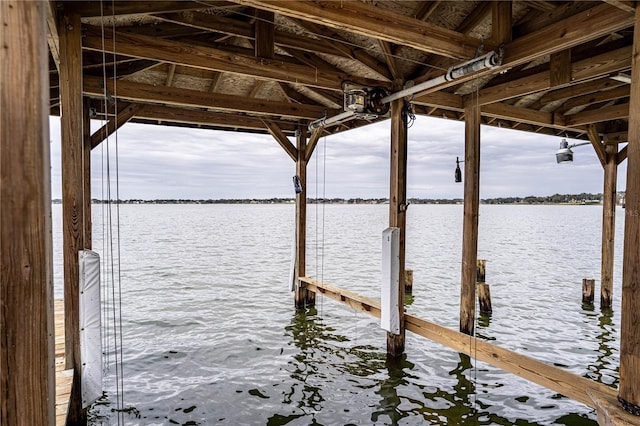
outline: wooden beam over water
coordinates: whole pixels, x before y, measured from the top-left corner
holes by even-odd
[[[518,353],[498,346],[468,335],[406,313],[404,319],[407,330],[461,353],[518,376],[573,399],[595,409],[596,405],[589,394],[602,396],[610,399],[615,397],[615,390],[605,385]],[[319,281],[309,277],[299,277],[300,282],[310,290],[316,292],[343,303],[361,312],[367,313],[376,318],[380,318],[380,303],[376,300]]]

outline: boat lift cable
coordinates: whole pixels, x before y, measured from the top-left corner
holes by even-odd
[[[392,101],[412,96],[448,82],[454,81],[464,77],[486,69],[494,68],[501,65],[503,54],[501,49],[499,54],[493,51],[458,65],[452,66],[442,75],[413,86],[407,87],[401,90],[383,97],[377,101],[380,104],[387,104]],[[321,118],[312,122],[308,126],[309,130],[313,130],[317,128],[340,123],[351,120],[355,118],[371,118],[366,115],[351,109],[334,116]],[[374,118],[378,117],[374,115]]]

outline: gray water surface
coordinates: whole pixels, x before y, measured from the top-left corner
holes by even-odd
[[[405,355],[401,360],[386,360],[386,336],[374,318],[319,296],[315,309],[296,312],[288,283],[294,221],[294,205],[121,205],[119,214],[123,360],[125,424],[138,425],[310,425],[424,425],[595,425],[595,412],[588,407],[505,372],[408,332]],[[596,278],[599,292],[601,206],[480,206],[479,257],[487,259],[487,281],[491,286],[494,315],[477,318],[477,335],[483,339],[615,387],[618,383],[621,263],[624,210],[618,209],[614,309],[606,312],[581,306],[581,278]],[[381,233],[387,225],[388,205],[309,205],[307,275],[379,300]],[[457,330],[459,293],[462,211],[461,205],[412,205],[408,212],[407,267],[414,270],[414,289],[407,312]],[[107,371],[105,395],[90,411],[93,424],[117,424],[114,365]],[[117,245],[105,244],[103,205],[94,205],[94,249],[102,254],[117,253]],[[60,206],[54,205],[54,232],[56,295],[62,298]],[[117,232],[116,210],[112,211],[113,233]],[[112,345],[113,330],[104,331]]]

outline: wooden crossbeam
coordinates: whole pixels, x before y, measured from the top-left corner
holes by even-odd
[[[630,92],[629,89],[629,85],[624,83],[620,86],[609,90],[605,90],[598,92],[575,97],[566,101],[557,111],[562,112],[568,111],[575,107],[579,107],[615,100],[622,98],[628,97]]]
[[[297,161],[298,157],[298,151],[296,147],[292,144],[284,133],[278,125],[274,122],[263,120],[263,123],[269,132],[276,140],[285,151],[292,159],[292,160]]]
[[[147,2],[117,1],[112,3],[110,2],[102,2],[84,1],[73,1],[65,3],[65,13],[77,13],[84,17],[96,17],[118,15],[146,15],[161,12],[180,12],[190,10],[205,9],[211,6],[221,5],[226,2],[208,1],[209,5],[199,1],[170,1],[154,0],[151,5]]]
[[[621,86],[626,86],[627,84],[610,78],[607,74],[605,77],[586,81],[568,86],[563,88],[555,89],[546,93],[537,101],[536,105],[543,106],[550,103],[565,99],[581,96],[586,96],[590,94],[615,88]]]
[[[309,67],[286,61],[272,60],[234,53],[209,47],[197,46],[193,44],[154,37],[122,33],[118,32],[115,42],[112,30],[105,30],[104,41],[99,30],[93,27],[87,28],[82,47],[100,51],[104,48],[107,52],[171,63],[185,65],[198,68],[244,75],[260,78],[300,84],[341,91],[343,81],[353,81],[372,86],[381,85],[385,86],[385,83],[377,80],[363,79],[343,73],[324,72],[320,73]]]
[[[337,2],[325,1],[321,2],[289,1],[232,0],[237,3],[275,12],[282,15],[318,23],[334,28],[345,29],[351,32],[401,45],[405,45],[426,52],[459,59],[468,59],[474,57],[476,49],[482,42],[481,40],[385,9],[384,10],[368,4],[357,2]]]
[[[404,313],[404,319],[407,330],[461,353],[467,354],[476,359],[559,393],[595,409],[594,403],[589,394],[602,395],[615,398],[615,390],[605,385],[518,353],[423,319],[410,314]],[[299,281],[308,289],[345,304],[361,312],[367,313],[376,318],[380,317],[380,302],[375,300],[308,277],[298,277]]]
[[[621,164],[627,157],[627,151],[628,145],[626,145],[618,152],[617,157],[617,164]]]
[[[625,69],[629,67],[631,58],[631,47],[628,46],[587,59],[573,63],[571,66],[571,74],[574,82],[595,78],[612,72],[616,72]],[[480,104],[483,105],[550,89],[551,85],[550,72],[544,71],[529,76],[494,86],[486,88],[480,91]]]
[[[112,118],[103,126],[91,135],[91,149],[95,148],[103,141],[111,135],[141,111],[142,111],[145,105],[139,104],[127,104],[116,114],[116,117]]]
[[[625,103],[608,107],[585,111],[571,115],[566,116],[566,125],[570,127],[594,123],[607,121],[629,117],[629,103]]]
[[[288,102],[272,101],[261,99],[254,99],[230,95],[216,94],[181,88],[157,86],[123,80],[118,80],[117,85],[118,98],[132,102],[153,102],[176,106],[208,108],[223,111],[230,111],[296,118],[315,119],[321,116],[327,111],[327,107],[312,105],[293,104]],[[84,93],[89,96],[104,97],[104,90],[101,86],[103,79],[94,77],[84,77]],[[106,85],[110,93],[115,93],[113,80],[109,79]],[[331,110],[330,114],[334,114],[336,110]]]

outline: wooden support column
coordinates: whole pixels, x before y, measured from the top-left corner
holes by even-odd
[[[387,333],[387,355],[395,357],[400,356],[404,353],[405,341],[404,306],[405,280],[405,252],[406,230],[406,207],[407,145],[407,115],[405,102],[402,98],[391,102],[390,112],[391,116],[390,167],[389,225],[400,229],[399,273],[398,300],[400,328],[400,334]]]
[[[49,133],[48,113],[49,109],[48,58],[45,2],[1,1],[0,14],[3,24],[0,28],[0,162],[0,203],[2,210],[0,217],[0,333],[0,425],[53,425],[55,421],[55,396],[53,290]]]
[[[635,408],[640,416],[640,326],[640,259],[640,31],[636,30],[634,36],[632,59],[632,78],[630,94],[629,123],[629,140],[627,154],[627,166],[625,222],[623,269],[622,286],[622,302],[620,348],[620,379],[618,396],[623,404],[632,404],[627,408]],[[634,25],[636,29],[640,29],[640,12],[636,9]]]
[[[83,179],[85,171],[83,165],[86,156],[83,140],[85,135],[84,126],[82,88],[81,23],[79,14],[68,15],[63,14],[58,28],[60,43],[60,87],[61,109],[61,153],[62,175],[63,231],[65,325],[65,350],[66,368],[75,370],[70,400],[68,419],[69,424],[86,424],[86,414],[81,406],[80,376],[81,372],[79,317],[79,270],[78,251],[84,248],[84,188]]]
[[[618,168],[617,157],[617,144],[607,144],[604,148],[605,154],[604,179],[602,225],[601,270],[601,309],[611,308],[612,304],[613,292],[614,254],[615,230],[617,186],[617,172]]]
[[[89,110],[90,108],[90,98],[84,98],[83,107],[83,216],[84,221],[83,226],[83,248],[88,249],[92,249],[92,214],[91,191],[91,152],[92,148],[91,131]]]
[[[307,176],[306,141],[307,134],[306,127],[301,126],[296,135],[297,139],[297,149],[295,153],[297,157],[296,164],[296,175],[300,181],[302,191],[296,195],[296,261],[295,265],[296,275],[301,277],[306,275],[306,234]],[[296,280],[295,294],[294,296],[296,308],[303,308],[315,305],[315,293],[303,288],[300,283]]]
[[[476,265],[477,261],[478,227],[479,201],[480,138],[480,108],[477,102],[477,94],[473,93],[465,106],[465,151],[464,200],[461,282],[460,313],[460,331],[470,335],[474,335],[475,313],[475,295],[477,271]]]

